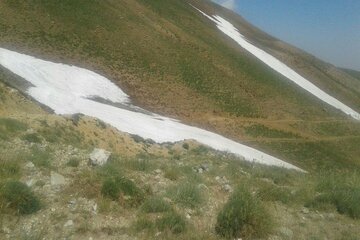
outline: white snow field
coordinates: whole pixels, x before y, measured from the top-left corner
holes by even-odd
[[[312,94],[321,100],[334,107],[342,111],[356,120],[360,120],[360,114],[346,105],[341,102],[328,94],[300,75],[285,64],[276,58],[259,48],[251,44],[239,31],[239,30],[226,20],[218,15],[210,16],[195,7],[193,8],[197,9],[201,13],[212,21],[217,25],[218,29],[238,43],[241,46],[267,65],[287,78],[299,86]]]
[[[295,166],[262,152],[236,142],[214,133],[201,129],[183,124],[176,120],[164,117],[151,113],[147,114],[142,111],[136,111],[137,107],[131,106],[129,98],[124,92],[109,80],[98,74],[85,69],[73,66],[41,60],[33,57],[5,49],[0,48],[0,65],[28,81],[32,86],[27,89],[27,93],[36,100],[52,109],[56,114],[73,114],[80,113],[97,118],[113,126],[119,130],[125,132],[138,135],[146,139],[152,139],[158,143],[179,141],[187,139],[193,139],[212,148],[217,150],[230,152],[242,157],[248,161],[288,168],[303,171]],[[125,108],[117,107],[112,104],[101,103],[95,100],[97,98],[105,99],[110,102],[126,105]]]

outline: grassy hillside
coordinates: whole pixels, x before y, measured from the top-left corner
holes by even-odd
[[[211,150],[193,141],[159,145],[134,136],[122,133],[98,120],[83,116],[59,116],[48,113],[16,91],[0,83],[0,239],[202,239],[232,239],[236,236],[245,239],[298,239],[358,239],[360,226],[360,212],[358,207],[360,175],[358,169],[346,170],[335,167],[327,170],[305,174],[278,168],[247,163],[229,154]],[[92,166],[87,162],[93,149],[100,147],[112,152],[110,159],[104,166]],[[260,133],[279,138],[292,136],[253,125],[245,130],[256,137]]]
[[[211,14],[220,14],[236,25],[252,42],[282,60],[312,81],[356,110],[360,112],[360,82],[342,71],[255,28],[239,16],[207,1],[183,0],[27,0],[1,0],[0,5],[0,46],[45,59],[72,64],[93,70],[111,79],[130,95],[135,104],[155,112],[180,119],[184,122],[217,132],[293,163],[310,172],[306,174],[246,163],[229,154],[213,151],[192,141],[160,145],[121,132],[97,120],[83,116],[55,116],[9,86],[22,90],[24,86],[19,86],[16,76],[0,67],[0,239],[145,239],[212,239],[242,237],[246,239],[358,239],[360,226],[360,193],[360,123],[347,117],[295,86],[260,62],[225,36],[187,3],[191,3]],[[113,152],[110,161],[103,167],[88,166],[89,155],[96,146]],[[65,183],[55,187],[51,179],[55,172],[65,178]],[[233,226],[234,220],[242,223]]]
[[[360,72],[355,70],[349,69],[342,69],[343,71],[355,78],[360,80]]]
[[[0,2],[0,46],[37,56],[46,59],[73,64],[94,70],[111,79],[127,92],[135,103],[147,109],[217,132],[267,151],[309,170],[322,166],[340,165],[347,167],[359,164],[359,124],[298,88],[241,49],[221,33],[185,1],[176,0],[98,1],[43,1],[39,0],[23,1],[4,0]],[[217,12],[230,20],[255,43],[280,58],[334,95],[359,111],[359,82],[336,69],[259,31],[239,17],[226,10],[205,1],[193,1],[192,3],[210,13]],[[315,150],[318,154],[302,154]]]

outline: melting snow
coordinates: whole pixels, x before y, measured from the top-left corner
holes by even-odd
[[[6,68],[32,84],[32,86],[26,92],[36,100],[52,109],[58,114],[73,114],[80,113],[100,119],[122,131],[132,134],[136,134],[144,138],[149,138],[159,143],[180,141],[186,139],[194,139],[217,150],[230,152],[243,157],[248,161],[294,169],[301,171],[299,168],[267,154],[236,142],[214,133],[201,129],[183,124],[175,120],[150,113],[146,115],[146,111],[138,111],[130,109],[140,109],[131,105],[128,97],[125,93],[109,80],[100,75],[88,70],[73,66],[41,60],[33,57],[0,48],[0,64]],[[128,106],[123,108],[114,106],[114,104],[107,104],[93,100],[97,98],[105,99],[110,102]]]
[[[217,15],[210,16],[200,10],[196,8],[201,13],[212,21],[216,23],[218,29],[238,43],[242,47],[258,58],[260,60],[270,67],[284,76],[299,86],[312,94],[321,100],[334,107],[342,111],[348,115],[355,119],[360,120],[360,114],[349,107],[328,94],[300,75],[285,64],[276,58],[259,48],[253,45],[229,22],[223,18]]]

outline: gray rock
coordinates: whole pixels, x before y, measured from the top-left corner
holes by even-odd
[[[111,154],[112,153],[103,149],[101,149],[95,148],[91,154],[90,155],[90,164],[96,166],[101,166],[105,164],[108,160]]]
[[[30,187],[32,187],[35,183],[36,181],[33,179],[29,179],[31,180],[26,181],[26,185]]]
[[[310,211],[308,211],[310,210],[304,207],[301,212],[304,214],[309,214]]]
[[[226,184],[222,186],[222,189],[226,192],[233,192],[233,188],[228,184]]]
[[[162,173],[162,170],[161,169],[157,169],[154,171],[156,175],[157,173],[158,175]]]
[[[31,162],[29,162],[24,166],[28,169],[34,169],[35,167],[35,165]]]
[[[62,185],[66,184],[66,182],[65,178],[61,175],[57,173],[52,171],[51,174],[51,181],[50,181],[52,186],[55,186]]]
[[[286,237],[288,239],[292,239],[293,237],[293,231],[290,229],[285,227],[281,227],[279,230],[282,236]]]
[[[72,227],[74,225],[73,220],[68,220],[64,225],[64,227]]]

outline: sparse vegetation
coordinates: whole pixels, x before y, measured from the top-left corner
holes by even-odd
[[[308,206],[320,209],[323,209],[330,205],[334,205],[339,213],[348,215],[353,218],[358,219],[360,218],[360,176],[358,172],[350,172],[344,175],[344,173],[338,173],[326,172],[321,174],[318,180],[316,189],[319,193],[312,201],[307,204]]]
[[[101,192],[104,197],[108,197],[115,201],[119,199],[121,195],[132,197],[126,202],[129,203],[131,207],[132,206],[137,206],[143,202],[144,198],[144,194],[142,190],[136,186],[134,182],[122,176],[116,176],[116,177],[105,179],[103,182]]]
[[[186,229],[186,221],[184,217],[173,211],[167,213],[162,217],[156,221],[156,226],[159,230],[163,231],[166,230],[170,231],[175,234],[179,234],[185,231]]]
[[[37,146],[33,146],[31,149],[28,160],[32,162],[35,166],[45,168],[51,168],[51,163],[53,159],[52,153],[50,149],[48,148],[44,148],[44,149]]]
[[[217,221],[215,229],[217,233],[221,236],[231,239],[235,238],[248,237],[259,237],[266,236],[271,230],[272,225],[274,221],[273,220],[258,198],[252,195],[249,190],[244,187],[239,187],[233,194],[223,208],[219,213],[217,217]]]
[[[78,167],[80,163],[80,160],[77,158],[71,158],[67,163],[68,166],[73,167]]]
[[[5,140],[7,140],[14,135],[19,132],[24,131],[27,129],[27,125],[15,119],[7,118],[0,118],[0,139]]]
[[[146,200],[141,207],[141,210],[146,213],[153,213],[166,212],[171,210],[171,208],[170,204],[159,197],[151,197]]]
[[[171,198],[177,203],[184,206],[194,208],[200,204],[204,201],[204,197],[202,192],[201,191],[195,184],[188,182],[183,182],[169,189],[168,192],[169,197]]]
[[[37,197],[36,197],[28,186],[20,182],[16,181],[9,181],[2,186],[0,196],[2,201],[4,201],[6,205],[13,209],[20,214],[32,214],[40,209],[40,202]]]
[[[22,137],[23,140],[33,143],[41,143],[42,141],[42,140],[39,136],[38,134],[34,133],[31,133],[27,134],[23,136]]]

